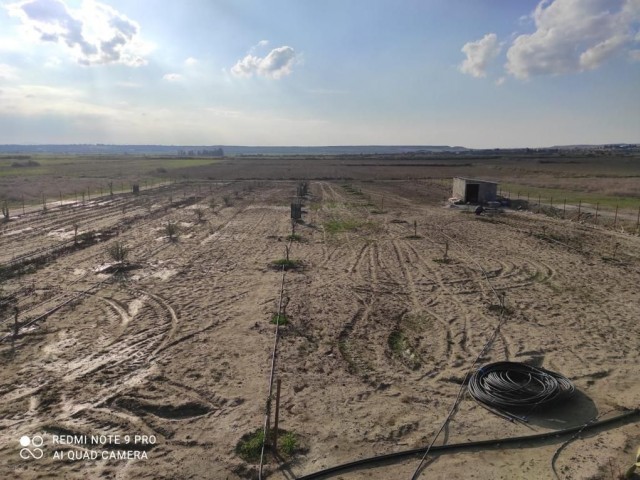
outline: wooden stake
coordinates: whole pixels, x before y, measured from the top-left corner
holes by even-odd
[[[25,213],[25,208],[24,193],[22,196],[22,206],[23,216]],[[640,214],[640,208],[639,210],[639,216]]]
[[[640,225],[640,207],[639,205],[638,211],[636,227],[636,231],[639,231]]]
[[[273,449],[276,454],[277,452],[277,444],[278,438],[279,412],[280,398],[281,386],[281,379],[279,378],[277,379],[276,394],[276,398],[275,413],[273,435]]]
[[[579,200],[578,211],[578,221],[580,220],[581,212],[581,200]]]
[[[565,218],[566,214],[566,198],[564,199],[563,212],[563,219]]]
[[[18,319],[19,313],[19,309],[16,305],[16,307],[14,307],[14,332],[13,337],[15,340],[18,336],[19,332],[19,324]]]
[[[614,227],[615,229],[617,224],[618,210],[618,205],[616,205],[615,215],[614,220]]]
[[[598,222],[598,217],[599,207],[599,203],[597,203],[596,206],[595,223],[597,226]]]

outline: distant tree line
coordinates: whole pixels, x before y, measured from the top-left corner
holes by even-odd
[[[193,157],[197,156],[218,157],[223,157],[224,153],[222,148],[214,148],[216,149],[188,150],[178,149],[178,155],[181,156]]]

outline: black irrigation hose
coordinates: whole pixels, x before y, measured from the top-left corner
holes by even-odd
[[[468,450],[475,448],[490,447],[498,447],[504,445],[510,445],[525,442],[538,442],[579,432],[583,432],[632,418],[640,415],[640,409],[634,409],[614,417],[596,422],[569,428],[562,430],[527,436],[522,436],[498,439],[485,440],[454,444],[436,445],[430,448],[430,452],[450,452]],[[296,478],[299,480],[313,480],[325,478],[331,475],[348,470],[368,466],[387,461],[420,455],[425,452],[425,448],[419,448],[361,459],[329,468]]]
[[[472,375],[468,387],[470,395],[477,401],[489,407],[500,410],[526,409],[530,412],[537,407],[546,405],[569,398],[575,391],[573,384],[565,377],[555,372],[521,363],[511,362],[498,362],[483,366]]]

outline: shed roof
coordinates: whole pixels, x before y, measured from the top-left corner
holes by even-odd
[[[490,181],[486,180],[476,179],[465,177],[453,177],[455,178],[467,181],[475,182],[480,183],[485,183],[497,185],[499,184],[498,182]]]

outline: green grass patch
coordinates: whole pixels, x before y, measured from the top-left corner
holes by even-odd
[[[301,262],[297,260],[285,259],[279,259],[274,261],[270,264],[276,269],[280,269],[284,268],[286,270],[293,269],[297,268],[301,266]]]
[[[279,449],[287,456],[291,456],[295,452],[298,445],[297,439],[294,433],[288,431],[279,441],[280,444]]]
[[[397,357],[401,362],[411,369],[416,371],[420,366],[420,360],[409,341],[400,329],[396,329],[388,336],[388,344],[393,356]]]
[[[259,461],[264,437],[264,432],[262,427],[253,432],[243,435],[236,446],[235,451],[242,459],[250,463],[254,463]]]
[[[271,323],[276,324],[280,326],[283,326],[288,324],[288,319],[286,315],[282,313],[279,314],[277,313],[272,316]]]
[[[433,261],[437,263],[445,264],[449,264],[451,261],[451,259],[449,258],[434,258]]]
[[[235,448],[235,453],[241,458],[248,463],[259,463],[264,437],[264,432],[262,426],[252,432],[243,435]],[[289,460],[294,455],[305,451],[300,440],[296,434],[282,429],[278,429],[278,446],[276,456]],[[265,455],[267,463],[273,459],[273,431],[270,431],[265,443]]]
[[[287,235],[287,240],[294,242],[301,242],[303,241],[303,237],[301,235],[297,234],[292,234],[288,236]]]
[[[356,230],[361,227],[364,223],[360,221],[352,220],[348,220],[332,219],[325,223],[324,226],[326,232],[331,234],[335,234],[339,233],[352,231]]]

